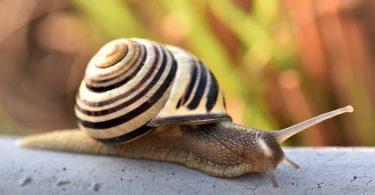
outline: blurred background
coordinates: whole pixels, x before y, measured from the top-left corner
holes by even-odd
[[[88,61],[101,46],[108,41],[122,37],[141,37],[186,48],[202,59],[213,71],[225,93],[229,112],[237,122],[261,129],[277,129],[285,127],[318,114],[350,104],[355,108],[355,112],[341,116],[314,127],[295,137],[286,144],[293,145],[375,146],[375,26],[373,22],[375,15],[375,1],[371,0],[165,0],[158,1],[152,0],[71,0],[1,0],[0,7],[0,134],[22,135],[75,127],[73,109],[75,94]]]

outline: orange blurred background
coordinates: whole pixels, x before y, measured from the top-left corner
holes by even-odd
[[[86,64],[101,45],[110,40],[122,37],[141,37],[186,48],[196,54],[212,69],[225,93],[229,111],[235,121],[260,129],[279,129],[324,112],[350,104],[356,109],[354,113],[341,116],[319,125],[297,136],[286,144],[295,145],[375,145],[375,49],[375,26],[373,22],[375,15],[375,1],[369,0],[189,0],[138,1],[134,0],[119,0],[97,1],[75,0],[71,1],[55,0],[2,0],[0,6],[0,134],[28,134],[51,130],[75,127],[73,107],[76,90],[83,76]]]

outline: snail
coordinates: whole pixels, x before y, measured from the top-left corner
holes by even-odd
[[[292,136],[309,127],[340,114],[353,111],[352,107],[348,106],[323,114],[282,130],[274,131],[263,131],[233,123],[227,111],[223,94],[213,73],[194,55],[180,48],[142,39],[132,38],[114,40],[104,45],[88,63],[84,78],[80,85],[76,99],[75,112],[79,129],[58,131],[24,137],[17,141],[17,146],[63,151],[150,159],[178,163],[214,176],[223,177],[234,177],[253,172],[262,172],[269,176],[274,187],[279,186],[272,172],[282,161],[297,169],[300,167],[285,156],[280,144]]]

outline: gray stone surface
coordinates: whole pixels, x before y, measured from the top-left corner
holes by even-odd
[[[295,170],[283,164],[274,171],[280,187],[274,189],[269,179],[263,175],[255,173],[236,178],[227,179],[212,177],[197,171],[173,164],[153,161],[66,153],[18,148],[14,146],[15,138],[5,137],[0,138],[0,194],[265,194],[284,194],[288,193],[295,194],[375,194],[375,148],[285,148],[286,154],[301,166],[300,170]]]

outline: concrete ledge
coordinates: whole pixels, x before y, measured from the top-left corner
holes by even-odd
[[[86,155],[34,150],[14,147],[15,138],[7,137],[0,137],[1,156],[0,161],[0,194],[7,194],[141,194],[261,194],[265,193],[277,194],[284,193],[303,194],[368,194],[375,193],[375,148],[285,148],[286,155],[300,165],[301,169],[295,170],[283,164],[274,171],[280,187],[274,189],[269,179],[261,174],[253,173],[238,178],[226,179],[212,177],[197,171],[173,164],[153,161]]]

